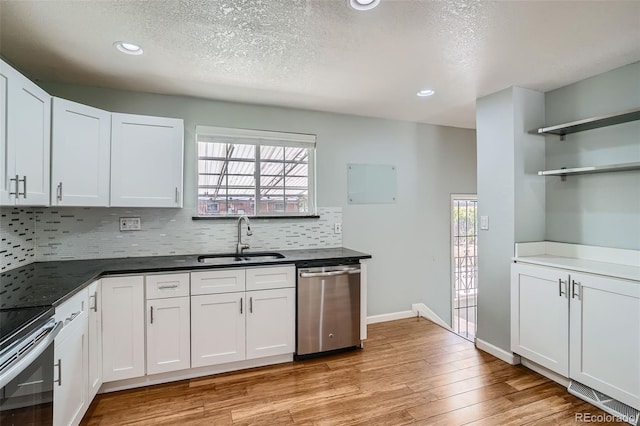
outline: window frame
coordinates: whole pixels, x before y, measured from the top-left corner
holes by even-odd
[[[254,214],[248,216],[252,218],[317,218],[316,167],[316,135],[296,133],[249,129],[230,128],[196,125],[195,145],[195,173],[196,183],[195,188],[196,202],[194,219],[233,219],[244,215],[236,213],[222,213],[223,208],[219,209],[222,214],[212,215],[201,215],[199,210],[200,194],[199,143],[221,143],[241,145],[253,145],[256,153],[260,152],[260,146],[274,146],[304,148],[308,150],[307,171],[308,184],[307,188],[308,198],[308,212],[286,212],[286,191],[283,195],[284,211],[274,212],[259,212],[260,196],[260,171],[261,161],[259,153],[254,155],[254,199],[251,203],[255,203]]]

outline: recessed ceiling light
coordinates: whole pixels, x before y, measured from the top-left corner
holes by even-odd
[[[417,92],[417,96],[422,97],[427,97],[432,96],[435,92],[434,90],[430,89],[424,89]]]
[[[131,43],[122,41],[114,42],[114,46],[121,52],[132,55],[140,55],[144,52],[141,46]]]
[[[380,2],[380,0],[349,0],[349,3],[352,8],[358,10],[369,10],[375,8]]]

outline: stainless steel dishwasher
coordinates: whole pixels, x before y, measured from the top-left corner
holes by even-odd
[[[297,334],[296,353],[298,357],[346,348],[360,346],[360,263],[352,263],[329,266],[307,267],[298,269],[297,293]]]

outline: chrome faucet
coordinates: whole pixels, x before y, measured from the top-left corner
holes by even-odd
[[[236,254],[242,254],[243,251],[250,248],[249,244],[242,242],[242,222],[245,221],[247,225],[247,230],[246,235],[251,237],[252,233],[248,216],[244,215],[239,217],[237,224],[238,236],[236,250]]]

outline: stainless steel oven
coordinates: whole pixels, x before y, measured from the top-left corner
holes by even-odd
[[[4,338],[0,346],[0,426],[18,425],[53,425],[54,348],[54,339],[62,327],[62,322],[56,323],[52,317],[53,309],[41,308],[41,312],[25,309],[0,313],[0,320],[6,324],[23,321],[28,318],[26,326]]]

